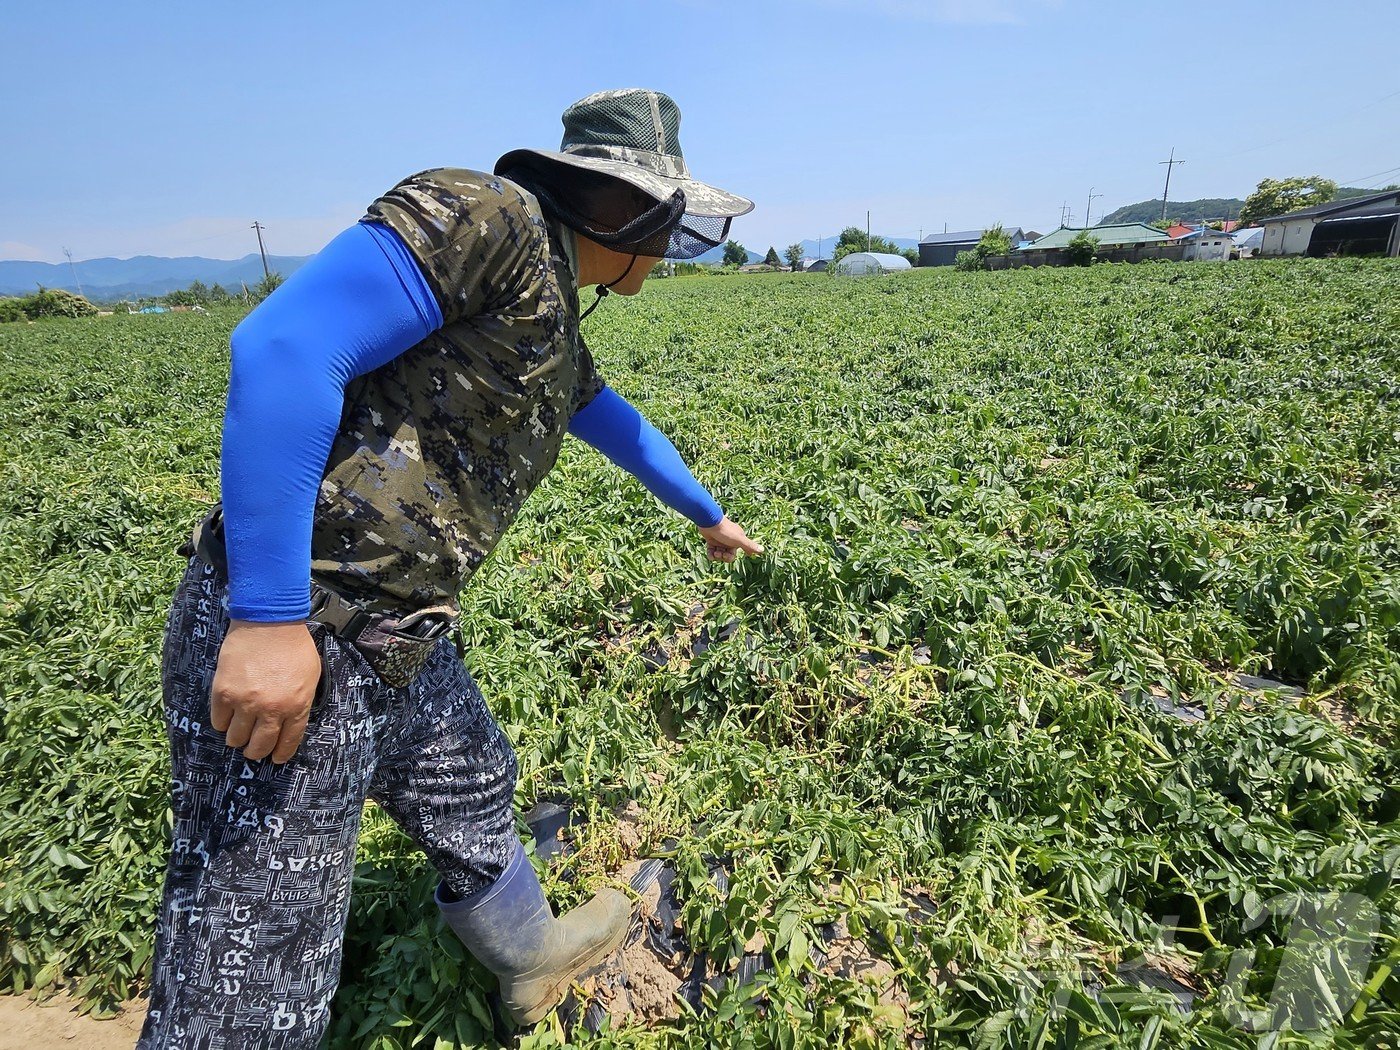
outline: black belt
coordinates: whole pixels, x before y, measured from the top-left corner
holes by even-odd
[[[399,615],[372,610],[312,580],[310,584],[311,610],[307,619],[325,626],[338,637],[357,646],[377,672],[392,685],[406,685],[426,661],[428,653],[439,639],[455,631],[459,656],[465,652],[458,616],[441,609],[430,609]],[[192,536],[178,551],[185,556],[196,555],[227,578],[228,570],[221,506],[217,506],[197,525]]]

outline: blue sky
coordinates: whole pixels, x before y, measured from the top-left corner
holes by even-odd
[[[1328,5],[1282,0],[641,0],[444,3],[112,3],[8,0],[0,46],[0,92],[6,133],[0,172],[0,259],[62,260],[65,245],[77,259],[144,254],[238,258],[257,247],[248,224],[260,219],[273,254],[306,254],[319,248],[400,177],[433,165],[488,168],[510,147],[558,148],[560,112],[574,99],[603,88],[649,86],[671,93],[683,110],[682,141],[694,175],[755,199],[759,207],[734,225],[734,235],[758,252],[864,223],[869,208],[875,232],[901,237],[1001,222],[1044,231],[1056,227],[1065,201],[1079,224],[1092,186],[1094,215],[1159,194],[1169,149],[1188,161],[1173,174],[1173,199],[1246,195],[1261,178],[1316,173],[1350,183],[1400,181],[1400,0],[1346,0]]]

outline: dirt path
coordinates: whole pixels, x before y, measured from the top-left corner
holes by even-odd
[[[0,999],[0,1050],[119,1050],[132,1050],[144,1019],[144,1002],[130,1003],[126,1011],[109,1020],[96,1020],[75,1012],[73,999],[59,995],[40,1006],[26,996],[2,995]]]

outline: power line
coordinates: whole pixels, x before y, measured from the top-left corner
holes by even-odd
[[[1093,189],[1091,185],[1086,204],[1085,225],[1086,230],[1092,225],[1091,216],[1092,200],[1103,196],[1103,193],[1097,194],[1092,193]]]
[[[1294,131],[1277,138],[1261,144],[1214,157],[1216,161],[1228,159],[1314,133],[1320,129],[1320,124],[1304,124],[1301,130]],[[1327,126],[1334,127],[1338,124],[1354,119],[1357,115],[1399,95],[1400,90],[1393,91],[1360,106],[1353,107],[1339,116],[1329,118]]]
[[[1341,185],[1359,184],[1375,178],[1383,178],[1393,173],[1400,172],[1400,166],[1357,178],[1343,180]]]

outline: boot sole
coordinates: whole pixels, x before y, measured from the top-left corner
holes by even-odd
[[[601,963],[621,946],[631,928],[632,915],[629,911],[627,923],[623,926],[621,932],[597,949],[580,955],[570,962],[568,976],[559,979],[549,986],[541,1004],[533,1007],[527,1012],[519,1012],[506,1005],[507,1012],[515,1023],[522,1027],[532,1026],[540,1021],[559,1005],[568,986],[573,982]]]

